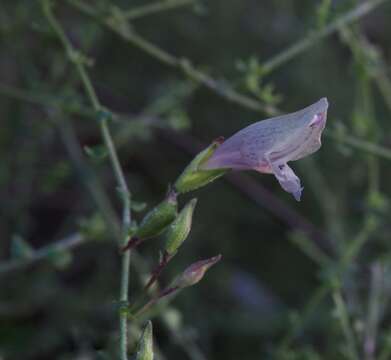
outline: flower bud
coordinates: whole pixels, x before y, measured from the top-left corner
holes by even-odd
[[[172,223],[169,228],[167,232],[165,249],[166,253],[170,256],[174,255],[187,237],[191,229],[193,213],[197,202],[197,199],[194,198],[183,208],[177,217]]]
[[[201,169],[200,166],[206,162],[210,158],[221,143],[221,139],[217,139],[208,147],[199,153],[191,162],[185,169],[177,180],[175,184],[175,188],[179,193],[183,193],[191,191],[203,186],[213,181],[224,174],[229,170],[225,169],[215,169],[211,170]]]
[[[178,288],[183,288],[194,285],[200,281],[203,277],[206,271],[216,263],[221,260],[221,255],[216,256],[209,259],[198,261],[189,266],[176,281],[174,286]]]
[[[166,228],[169,225],[175,220],[177,213],[177,201],[175,192],[171,191],[168,195],[167,198],[145,215],[134,236],[140,239],[144,239],[156,236],[163,232]]]
[[[136,355],[135,360],[153,360],[154,356],[153,351],[153,332],[152,323],[153,322],[149,321],[148,322],[144,329],[138,344],[137,352]]]

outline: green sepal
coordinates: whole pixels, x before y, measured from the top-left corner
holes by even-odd
[[[192,199],[181,211],[175,220],[170,226],[167,232],[166,239],[165,251],[168,255],[173,256],[177,252],[179,248],[187,237],[191,229],[193,213],[198,199]]]
[[[229,170],[225,169],[220,169],[206,170],[200,169],[201,165],[205,163],[211,156],[221,143],[218,141],[214,141],[211,145],[199,153],[184,170],[175,183],[174,188],[179,193],[185,193],[196,189],[206,185],[211,182],[223,175]]]
[[[149,320],[144,329],[138,344],[137,349],[135,360],[153,360],[154,356],[153,349],[153,331],[152,322],[150,321]]]
[[[177,204],[176,195],[174,192],[170,192],[166,199],[159,204],[149,212],[145,216],[141,222],[137,230],[134,235],[135,236],[141,239],[144,239],[156,236],[162,233],[175,219],[177,215]]]

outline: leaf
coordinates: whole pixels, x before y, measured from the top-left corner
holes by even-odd
[[[17,235],[12,236],[11,247],[11,257],[17,259],[24,259],[31,258],[34,252],[34,250],[30,244],[24,240],[21,236]]]

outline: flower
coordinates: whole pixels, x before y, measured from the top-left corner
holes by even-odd
[[[321,135],[326,123],[328,103],[326,98],[322,98],[317,102],[299,111],[257,122],[241,130],[222,143],[208,160],[201,167],[206,170],[219,169],[246,170],[252,169],[262,173],[273,173],[284,190],[292,194],[299,202],[303,188],[298,177],[287,164],[290,161],[298,160],[317,151],[321,145]]]

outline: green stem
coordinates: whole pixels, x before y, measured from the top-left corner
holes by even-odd
[[[275,70],[282,65],[291,60],[298,55],[317,43],[322,39],[333,33],[343,26],[347,25],[358,20],[376,8],[387,0],[370,0],[360,4],[355,8],[340,16],[328,25],[318,31],[308,35],[304,38],[298,41],[283,51],[262,64],[262,68],[266,74]]]
[[[326,136],[334,140],[358,149],[366,151],[366,152],[383,158],[391,161],[391,149],[378,145],[372,142],[368,141],[346,134],[339,136],[335,131],[331,131],[326,129],[324,133]]]
[[[11,271],[21,270],[38,262],[43,261],[50,257],[54,253],[72,249],[81,245],[87,242],[87,239],[79,233],[76,233],[53,244],[45,246],[38,250],[34,251],[32,255],[25,259],[21,259],[13,260],[0,264],[0,274],[7,273]]]
[[[358,353],[358,349],[356,340],[352,326],[350,322],[348,311],[344,300],[341,293],[340,289],[333,290],[333,298],[336,308],[337,315],[341,325],[342,330],[346,339],[349,353],[349,357],[353,360],[359,360],[360,358]]]
[[[52,12],[51,5],[48,0],[41,0],[42,6],[45,16],[62,43],[70,62],[74,64],[92,106],[97,114],[104,108],[100,103],[91,81],[85,68],[85,60],[82,56],[73,46],[69,40],[60,24],[54,16]],[[123,171],[119,162],[118,156],[107,123],[107,117],[101,120],[100,129],[106,147],[108,151],[116,180],[122,195],[123,207],[123,244],[125,244],[127,239],[126,233],[131,223],[131,203],[130,194]],[[120,300],[123,304],[128,302],[130,255],[130,250],[122,255],[121,275],[120,296]],[[125,313],[120,312],[119,318],[120,326],[120,356],[121,360],[127,360],[127,317]]]
[[[123,17],[128,20],[132,20],[140,18],[149,15],[176,8],[195,3],[198,0],[166,0],[141,6],[127,10],[123,11],[122,12]]]

